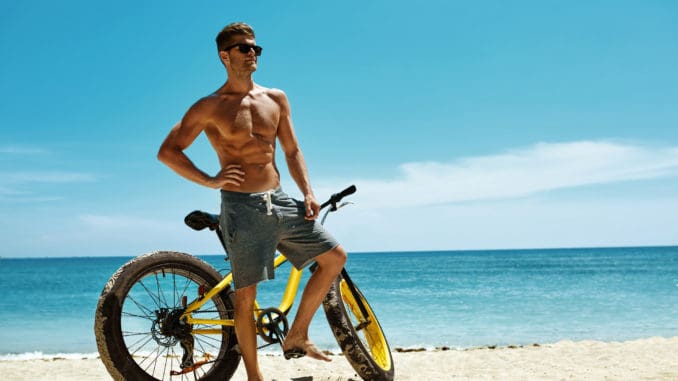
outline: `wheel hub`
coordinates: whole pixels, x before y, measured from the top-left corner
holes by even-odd
[[[185,310],[179,309],[170,310],[166,308],[162,308],[155,311],[156,319],[152,322],[151,333],[153,338],[158,344],[167,347],[175,346],[179,341],[184,340],[189,336],[191,336],[192,326],[181,319],[181,316]]]

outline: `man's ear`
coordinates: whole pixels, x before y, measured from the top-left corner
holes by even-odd
[[[221,60],[224,64],[229,63],[229,58],[230,60],[228,53],[225,51],[220,51],[219,54]]]

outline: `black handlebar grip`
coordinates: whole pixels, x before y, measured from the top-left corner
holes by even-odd
[[[327,201],[321,205],[321,209],[322,209],[331,204],[335,205],[340,202],[343,198],[356,192],[357,189],[355,185],[352,185],[338,193],[333,194],[328,201]]]
[[[333,200],[336,196],[337,198],[337,202],[338,202],[344,197],[352,194],[356,192],[357,189],[355,185],[352,185],[350,186],[339,193],[332,196]]]

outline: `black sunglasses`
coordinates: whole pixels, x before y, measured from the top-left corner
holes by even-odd
[[[222,50],[227,51],[228,51],[235,47],[238,47],[239,51],[244,54],[248,54],[250,50],[253,49],[255,53],[255,56],[260,56],[262,52],[263,48],[260,46],[256,45],[252,45],[244,43],[239,43],[228,46]]]

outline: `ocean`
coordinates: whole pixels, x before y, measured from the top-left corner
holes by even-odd
[[[655,336],[678,337],[678,247],[620,248],[364,253],[350,253],[347,269],[374,309],[392,347],[415,348],[501,346],[576,340],[620,341]],[[112,273],[130,258],[122,257],[74,258],[0,259],[0,359],[97,356],[93,330],[94,311],[101,290]],[[258,299],[262,307],[277,306],[288,268],[284,268],[276,273],[278,279],[261,284]],[[311,338],[322,348],[338,351],[321,308],[311,327]],[[200,256],[223,272],[229,269],[222,255]]]

